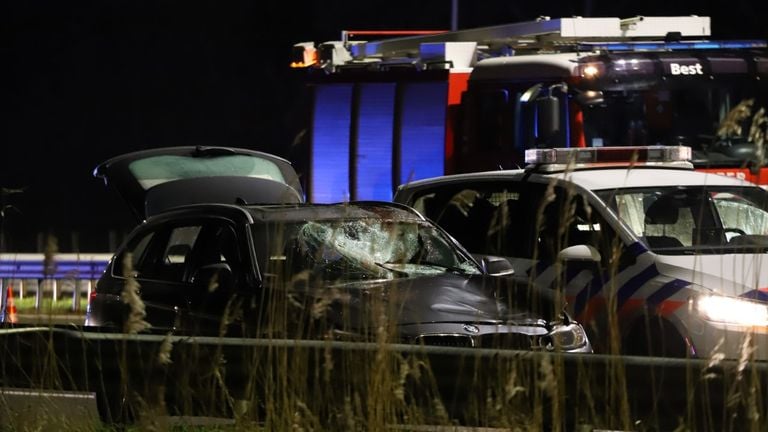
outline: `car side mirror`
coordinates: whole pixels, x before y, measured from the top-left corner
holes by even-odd
[[[571,263],[575,262],[594,263],[599,263],[601,260],[601,255],[595,247],[583,244],[581,245],[576,245],[565,248],[558,253],[558,259],[563,262]]]
[[[560,106],[560,102],[557,97],[550,95],[543,95],[538,97],[534,100],[534,104],[536,112],[537,123],[537,135],[542,142],[547,142],[561,129]]]
[[[480,262],[486,273],[493,276],[512,276],[515,272],[510,262],[505,257],[491,256],[480,256]]]

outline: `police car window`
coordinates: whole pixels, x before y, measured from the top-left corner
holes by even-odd
[[[725,233],[729,240],[743,231],[745,235],[764,235],[768,234],[768,212],[747,197],[734,192],[714,192],[712,197],[715,204],[721,221],[724,228],[729,232]]]
[[[514,256],[510,248],[514,244],[515,228],[519,227],[522,209],[518,202],[522,196],[506,182],[485,181],[471,184],[453,185],[420,196],[411,204],[414,208],[443,228],[470,252],[485,254],[502,254],[506,256]]]
[[[653,251],[660,253],[684,254],[699,253],[721,253],[724,248],[737,248],[749,245],[768,246],[768,218],[767,193],[758,187],[743,188],[702,186],[698,187],[669,187],[598,192],[632,232]]]
[[[693,245],[693,233],[696,225],[692,208],[686,205],[682,198],[664,194],[659,190],[638,190],[636,191],[620,191],[616,193],[614,207],[620,219],[629,226],[632,231],[653,250],[657,250],[670,248],[689,247]]]
[[[429,194],[424,194],[415,199],[411,205],[415,209],[424,216],[428,218],[433,219],[436,215],[433,209],[430,205],[435,199],[435,193],[427,193]]]
[[[586,198],[569,187],[554,187],[555,198],[550,201],[546,200],[547,192],[542,190],[538,195],[540,200],[535,207],[543,206],[536,225],[539,229],[536,241],[536,253],[539,259],[548,260],[553,260],[559,251],[567,247],[577,245],[589,245],[601,249],[601,239],[604,234],[603,225],[598,214],[591,206]]]

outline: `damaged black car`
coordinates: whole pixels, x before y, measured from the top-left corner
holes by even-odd
[[[579,352],[593,351],[582,327],[566,314],[562,300],[509,273],[509,268],[489,260],[478,262],[443,230],[406,205],[383,202],[361,202],[330,204],[306,204],[297,199],[301,190],[285,181],[258,177],[259,185],[275,185],[270,201],[279,195],[292,197],[289,201],[268,205],[252,194],[249,203],[235,192],[251,188],[237,186],[238,176],[219,176],[217,183],[186,177],[173,181],[156,173],[162,165],[144,162],[134,166],[133,173],[152,173],[164,181],[148,182],[144,199],[134,198],[137,214],[146,219],[128,237],[113,258],[90,297],[85,325],[115,328],[119,331],[207,335],[389,342],[432,345]],[[233,165],[211,161],[232,155],[218,149],[205,156],[187,155],[168,165],[179,173],[178,163],[220,168]],[[228,184],[214,200],[209,192],[206,202],[180,203],[186,185],[219,187]],[[127,168],[142,157],[121,163]],[[119,170],[113,169],[109,180],[116,180]],[[254,177],[241,180],[252,186]],[[238,157],[240,171],[245,159]]]
[[[168,211],[155,216],[139,227],[116,255],[96,287],[87,312],[87,325],[130,326],[131,304],[125,293],[127,284],[137,283],[148,331],[174,332],[178,334],[241,335],[261,337],[403,342],[435,345],[590,352],[591,347],[582,328],[563,312],[563,306],[547,292],[537,290],[512,276],[493,276],[440,229],[408,207],[388,203],[364,202],[323,205],[316,204],[248,205],[199,204]]]

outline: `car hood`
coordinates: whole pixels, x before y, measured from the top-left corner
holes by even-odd
[[[737,296],[753,296],[759,299],[768,300],[768,254],[726,254],[724,255],[706,255],[670,256],[658,255],[656,260],[659,273],[669,277],[683,280],[698,285],[722,295]]]
[[[545,290],[539,291],[526,284],[510,278],[481,275],[471,276],[449,273],[443,275],[396,279],[365,281],[327,285],[321,290],[303,290],[312,304],[307,306],[336,322],[336,324],[356,330],[369,326],[375,326],[377,317],[384,316],[395,319],[398,326],[429,323],[467,323],[530,324],[541,325],[550,322],[562,312],[562,305],[558,306],[551,292]],[[326,311],[317,311],[317,306],[325,307]]]
[[[274,155],[246,149],[224,147],[180,146],[140,151],[126,154],[105,161],[94,169],[94,176],[101,178],[124,199],[140,221],[163,210],[186,204],[213,203],[303,203],[303,191],[296,172],[288,161]]]

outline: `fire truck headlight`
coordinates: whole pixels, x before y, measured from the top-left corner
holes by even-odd
[[[605,67],[603,63],[587,63],[579,65],[578,70],[578,74],[582,77],[586,79],[594,79],[599,78],[604,75],[604,71]]]
[[[695,304],[696,309],[706,320],[728,324],[742,326],[768,326],[768,304],[732,297],[711,295],[698,298]]]

